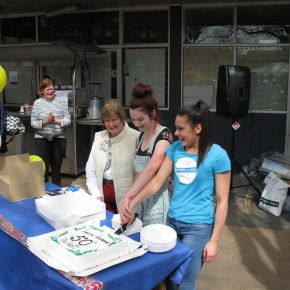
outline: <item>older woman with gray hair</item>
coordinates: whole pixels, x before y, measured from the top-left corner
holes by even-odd
[[[122,199],[125,194],[132,186],[134,178],[133,162],[140,132],[130,128],[126,121],[127,116],[124,108],[120,102],[116,99],[109,99],[104,105],[101,111],[101,119],[106,129],[95,133],[95,137],[86,167],[86,183],[89,193],[105,203],[108,210],[114,213],[118,213],[120,209]]]

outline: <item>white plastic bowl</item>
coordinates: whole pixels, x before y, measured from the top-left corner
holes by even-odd
[[[177,240],[177,235],[175,231],[171,227],[161,224],[153,224],[151,225],[146,226],[141,230],[140,235],[140,240],[144,247],[147,247],[148,251],[153,252],[165,252],[170,250],[175,247]]]

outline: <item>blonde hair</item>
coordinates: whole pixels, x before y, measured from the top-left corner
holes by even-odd
[[[111,99],[107,101],[106,101],[101,111],[101,119],[104,123],[104,120],[109,118],[116,117],[120,119],[121,119],[124,123],[127,118],[127,115],[125,110],[123,106],[119,100],[115,99]]]

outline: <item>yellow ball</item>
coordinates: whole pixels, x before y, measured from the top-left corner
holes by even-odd
[[[7,78],[6,72],[2,66],[0,66],[0,94],[4,88],[6,84]]]
[[[43,163],[43,172],[45,173],[46,168],[45,163],[44,163],[42,158],[36,155],[30,155],[29,158],[29,162],[33,162],[42,161]]]

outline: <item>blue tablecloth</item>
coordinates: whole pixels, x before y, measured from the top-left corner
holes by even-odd
[[[163,253],[154,253],[148,252],[142,256],[108,268],[92,275],[96,279],[103,282],[105,290],[129,290],[127,289],[149,290],[156,286],[170,274],[174,273],[172,279],[177,283],[181,281],[183,276],[192,257],[192,250],[178,242],[176,247],[170,251]],[[41,260],[30,252],[26,247],[19,242],[0,230],[0,290],[7,290],[15,289],[28,290],[50,290],[81,289],[64,277],[54,269],[48,266]],[[30,199],[13,203],[9,202],[0,194],[0,213],[4,216],[28,237],[40,235],[54,230],[51,226],[42,219],[36,212],[34,199]],[[111,226],[112,213],[107,211],[107,219],[100,224],[104,225]],[[139,233],[131,236],[134,240],[139,240]]]

